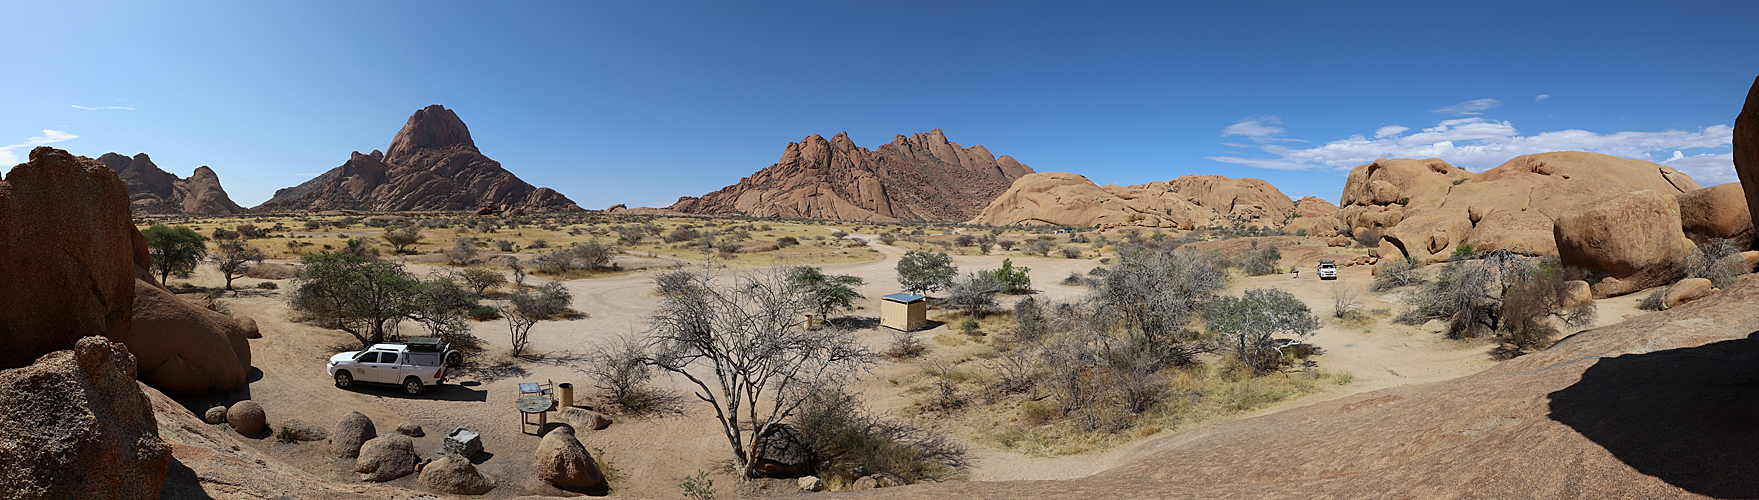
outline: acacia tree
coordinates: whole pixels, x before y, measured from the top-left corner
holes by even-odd
[[[1221,297],[1210,303],[1204,314],[1205,322],[1211,330],[1221,335],[1223,340],[1239,357],[1242,362],[1257,373],[1268,371],[1280,362],[1283,348],[1302,343],[1319,328],[1319,322],[1304,303],[1290,293],[1275,289],[1249,289],[1240,297]]]
[[[686,378],[698,388],[694,396],[713,407],[740,471],[748,476],[754,475],[765,458],[765,441],[785,419],[800,409],[814,388],[842,379],[873,364],[875,356],[846,331],[835,328],[807,329],[803,317],[816,307],[807,291],[790,283],[785,269],[772,269],[768,272],[737,276],[731,286],[717,286],[706,271],[674,271],[671,283],[655,283],[665,289],[665,297],[651,321],[648,364]]]
[[[305,267],[296,277],[288,298],[291,307],[311,315],[333,328],[345,331],[367,346],[384,341],[386,329],[410,315],[413,309],[412,299],[420,292],[420,283],[399,264],[380,260],[356,252],[339,251],[308,254],[303,259]]]
[[[552,318],[567,312],[572,300],[572,295],[560,282],[552,281],[534,288],[520,288],[512,293],[506,305],[501,308],[501,312],[508,322],[513,356],[520,356],[528,345],[530,329],[539,321]]]
[[[950,257],[945,253],[934,253],[915,251],[909,251],[900,258],[896,268],[900,285],[906,290],[919,295],[951,286],[958,272],[957,268],[951,264]]]
[[[250,270],[254,265],[259,264],[265,259],[265,253],[241,240],[234,239],[220,242],[217,247],[217,251],[210,256],[211,261],[223,275],[226,281],[226,289],[232,290],[234,279]]]
[[[166,226],[162,224],[155,224],[141,232],[148,246],[151,269],[161,275],[161,284],[167,283],[169,275],[189,276],[207,254],[205,240],[202,236],[185,226]]]
[[[410,227],[402,230],[387,229],[386,233],[381,237],[388,243],[392,245],[395,253],[405,253],[409,247],[416,244],[426,237],[420,235],[414,227]]]
[[[865,279],[850,275],[825,275],[821,268],[810,266],[795,266],[788,271],[788,281],[795,286],[803,288],[808,294],[819,318],[826,318],[834,311],[852,309],[854,300],[865,298],[853,287],[864,285]]]

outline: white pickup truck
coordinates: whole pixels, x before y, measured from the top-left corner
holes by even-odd
[[[1334,279],[1334,280],[1338,278],[1337,269],[1334,260],[1321,260],[1317,268],[1318,274],[1321,280]]]
[[[348,388],[358,382],[401,385],[408,395],[420,395],[428,385],[436,385],[444,381],[446,366],[458,364],[459,356],[457,351],[450,349],[449,345],[434,338],[413,338],[406,342],[376,344],[365,350],[344,352],[330,357],[327,370],[338,388]]]

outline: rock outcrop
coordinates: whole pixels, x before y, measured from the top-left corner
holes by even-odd
[[[1735,120],[1732,142],[1735,169],[1747,203],[1750,219],[1759,223],[1759,77],[1756,77],[1740,113]]]
[[[251,365],[251,352],[246,327],[232,317],[203,308],[144,281],[136,280],[134,290],[134,313],[131,326],[127,334],[117,339],[129,345],[140,366],[140,380],[172,395],[193,396],[233,390],[245,386]]]
[[[1672,282],[1683,272],[1681,265],[1696,247],[1684,234],[1681,228],[1676,198],[1650,189],[1611,197],[1596,203],[1579,205],[1561,214],[1554,225],[1554,235],[1562,264],[1604,271],[1609,277],[1594,285],[1594,294],[1599,297],[1616,296]]]
[[[470,461],[458,455],[446,455],[422,468],[419,477],[421,483],[434,491],[459,495],[481,495],[493,489],[495,485],[493,480],[482,475]]]
[[[478,150],[462,120],[453,111],[438,105],[431,105],[413,114],[395,137],[386,153],[375,151],[369,154],[354,152],[346,163],[297,186],[278,190],[270,200],[251,209],[258,212],[304,210],[472,210],[487,205],[525,211],[579,210],[579,206],[550,188],[537,188],[523,181]]]
[[[127,186],[131,212],[136,215],[192,214],[243,214],[244,209],[232,201],[221,186],[218,176],[207,166],[198,167],[187,180],[162,170],[143,152],[131,158],[112,152],[101,156],[97,159],[115,171]]]
[[[1311,196],[1308,196],[1295,201],[1295,217],[1334,217],[1339,210],[1339,207],[1326,200]]]
[[[1754,226],[1740,183],[1729,183],[1686,192],[1678,195],[1682,228],[1687,237],[1700,244],[1712,239],[1729,239],[1739,248],[1751,248],[1754,241]]]
[[[972,218],[1017,179],[1034,171],[1008,156],[996,157],[980,144],[965,148],[948,141],[939,128],[925,134],[897,135],[893,142],[872,151],[855,145],[844,132],[827,139],[815,134],[787,146],[780,160],[731,186],[699,197],[683,197],[668,209],[682,213],[716,215],[744,214],[749,216],[864,221],[962,221]]]
[[[1173,180],[1126,186],[1098,186],[1085,177],[1071,173],[1050,172],[1027,175],[1016,182],[969,223],[1003,225],[1063,225],[1107,228],[1125,226],[1190,229],[1240,224],[1279,228],[1296,213],[1295,203],[1274,187],[1259,179],[1235,179],[1217,176],[1186,175]]]
[[[127,202],[127,188],[114,171],[97,161],[48,147],[37,147],[29,153],[30,161],[13,167],[0,184],[0,240],[0,275],[13,278],[0,290],[0,360],[0,368],[25,367],[44,354],[72,348],[76,339],[95,334],[118,340],[128,333],[133,312],[135,267],[147,267],[147,249],[143,238],[133,225]]]
[[[71,349],[49,353],[27,367],[0,370],[0,463],[4,463],[5,473],[0,474],[0,496],[11,498],[78,498],[157,499],[166,478],[172,454],[159,434],[153,407],[135,379],[135,363],[125,346],[95,336],[78,339]]]
[[[1527,254],[1556,254],[1557,242],[1547,242],[1545,218],[1555,223],[1567,209],[1644,189],[1671,196],[1700,189],[1690,177],[1671,168],[1644,161],[1583,152],[1551,152],[1517,157],[1482,173],[1467,172],[1438,159],[1382,159],[1353,169],[1345,185],[1337,218],[1353,232],[1363,229],[1381,232],[1403,255],[1425,263],[1443,262],[1459,244],[1470,244],[1479,249],[1514,247]]]
[[[565,426],[559,426],[547,432],[540,441],[535,453],[533,465],[537,477],[542,480],[561,489],[575,491],[597,486],[602,483],[603,477],[592,457],[578,440],[572,428]]]
[[[414,450],[414,442],[410,437],[398,434],[390,434],[369,440],[361,446],[354,471],[360,474],[361,479],[367,481],[386,481],[398,478],[415,472],[419,459]]]

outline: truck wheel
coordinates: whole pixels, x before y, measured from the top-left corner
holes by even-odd
[[[334,378],[336,387],[346,389],[352,385],[353,380],[350,372],[343,370],[337,372]]]
[[[412,376],[405,379],[403,386],[406,394],[413,396],[418,396],[423,392],[424,386],[419,378]]]
[[[461,354],[457,352],[450,352],[446,354],[445,362],[446,366],[453,367],[459,367],[462,363],[461,358]]]

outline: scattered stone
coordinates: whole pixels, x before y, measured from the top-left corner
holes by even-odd
[[[494,481],[480,473],[472,462],[458,455],[446,455],[422,467],[419,478],[421,483],[438,492],[463,495],[480,495],[486,493],[495,487]]]
[[[534,466],[537,477],[550,484],[565,490],[579,490],[599,485],[604,480],[595,461],[576,437],[571,427],[559,426],[545,434],[535,452]]]
[[[815,476],[805,476],[798,479],[798,487],[800,491],[813,492],[823,491],[826,488],[824,482],[819,478]]]
[[[865,476],[856,480],[850,487],[851,490],[868,490],[878,488],[878,480],[873,476]]]
[[[309,422],[296,418],[290,418],[283,422],[280,432],[289,432],[295,441],[319,441],[329,438],[328,433],[324,428]]]
[[[418,424],[411,422],[404,422],[397,427],[395,431],[396,433],[412,437],[424,437],[425,435],[424,429]]]
[[[0,470],[0,497],[29,499],[70,498],[115,498],[138,499],[159,498],[171,459],[171,450],[160,436],[152,405],[142,390],[152,390],[136,382],[134,361],[123,345],[94,336],[77,340],[72,349],[48,353],[28,367],[0,370],[0,438]]]
[[[1679,305],[1706,297],[1717,291],[1710,280],[1703,278],[1688,278],[1669,287],[1664,299],[1664,309],[1671,309]]]
[[[238,434],[250,436],[262,433],[266,428],[266,413],[261,405],[251,400],[246,400],[233,404],[227,411],[226,420]]]
[[[387,481],[413,473],[419,460],[414,450],[413,440],[407,436],[392,434],[371,439],[361,446],[354,471],[361,474],[361,479],[368,481]]]
[[[228,409],[226,406],[215,406],[208,409],[204,415],[204,421],[210,424],[218,424],[225,423]]]
[[[1341,235],[1332,238],[1326,242],[1329,247],[1347,247],[1354,241],[1347,237]]]
[[[908,484],[903,478],[894,474],[887,472],[882,472],[869,476],[876,479],[877,483],[877,487],[883,488],[901,486]]]
[[[446,436],[442,443],[443,453],[460,455],[467,458],[483,451],[483,447],[479,433],[464,427],[457,427]]]
[[[240,328],[243,332],[245,338],[255,339],[256,338],[262,338],[259,328],[256,321],[252,317],[240,315],[235,317]]]
[[[334,438],[331,443],[333,454],[342,457],[358,457],[364,443],[378,436],[374,425],[370,418],[355,410],[339,420]]]
[[[558,410],[558,418],[565,421],[578,430],[601,430],[614,423],[611,419],[598,412],[576,407],[570,407]]]

